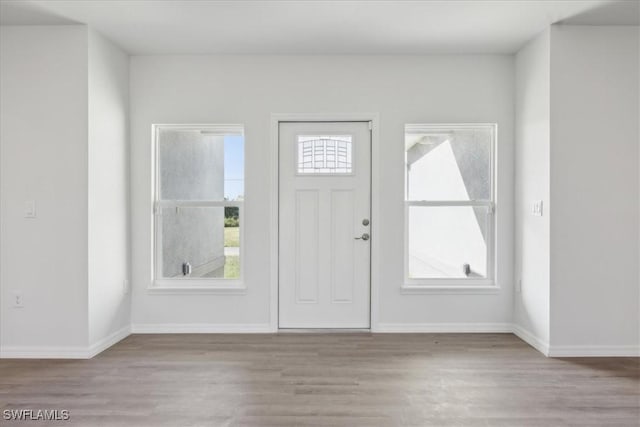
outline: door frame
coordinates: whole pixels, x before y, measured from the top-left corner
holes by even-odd
[[[371,122],[371,232],[372,236],[370,250],[370,330],[375,333],[378,329],[379,317],[379,307],[380,265],[379,260],[380,248],[378,239],[379,231],[378,219],[381,205],[379,198],[380,191],[379,132],[379,113],[272,113],[270,120],[270,182],[271,186],[270,197],[271,206],[270,239],[270,251],[271,255],[270,264],[270,330],[276,333],[279,329],[279,204],[279,124],[285,122]]]

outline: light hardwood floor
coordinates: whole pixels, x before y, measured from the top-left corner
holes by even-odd
[[[0,409],[68,409],[72,420],[53,424],[0,421],[0,425],[126,426],[137,427],[154,426],[412,426],[640,426],[640,358],[548,359],[511,334],[390,334],[338,333],[334,334],[190,335],[133,335],[91,360],[0,360]]]

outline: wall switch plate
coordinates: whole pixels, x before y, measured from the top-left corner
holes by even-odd
[[[129,286],[129,281],[128,279],[124,279],[123,282],[122,287],[123,285],[122,291],[123,289],[123,294],[128,294],[130,289]]]
[[[27,200],[29,201],[25,201],[24,208],[24,218],[36,218],[36,205],[34,200]]]
[[[519,293],[522,291],[522,279],[518,279],[516,283],[516,288],[515,290],[518,294]]]
[[[543,214],[543,201],[541,200],[537,200],[533,202],[532,210],[532,214],[535,216],[542,216]]]
[[[14,291],[13,293],[12,291],[12,307],[15,308],[22,308],[24,307],[24,303],[22,293],[18,291]]]

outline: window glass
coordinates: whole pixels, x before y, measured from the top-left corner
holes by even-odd
[[[162,209],[162,277],[167,278],[228,278],[235,279],[239,278],[240,230],[237,212],[224,213],[231,208],[217,207],[174,207]]]
[[[156,133],[156,192],[155,211],[156,245],[155,263],[156,279],[241,279],[241,231],[240,226],[244,197],[244,141],[242,128],[237,126],[227,129],[213,125],[200,127],[186,127],[178,125],[162,125],[154,128]]]
[[[492,234],[494,217],[493,184],[493,157],[496,129],[495,125],[407,125],[405,129],[405,185],[406,236],[405,249],[406,275],[408,280],[455,279],[467,280],[492,278],[491,262],[493,250]]]
[[[408,214],[409,228],[410,232],[408,238],[408,272],[409,278],[487,278],[487,233],[488,207],[456,206],[410,206]]]
[[[242,135],[228,135],[194,129],[169,129],[159,129],[158,140],[158,158],[160,199],[167,200],[238,200],[242,198],[244,188],[244,144]]]
[[[298,136],[297,143],[297,174],[350,174],[353,172],[352,155],[352,136],[337,136],[318,135],[314,136]]]
[[[426,130],[407,134],[405,138],[407,177],[407,200],[491,200],[491,154],[492,134],[491,129],[442,129]]]

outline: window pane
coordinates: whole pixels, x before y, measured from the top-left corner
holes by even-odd
[[[200,130],[166,129],[161,128],[158,132],[158,164],[160,199],[167,200],[243,200],[244,188],[244,143],[242,135],[227,135]]]
[[[297,172],[300,174],[349,174],[353,172],[352,157],[352,136],[348,135],[344,136],[317,135],[315,136],[298,136],[297,145]]]
[[[408,220],[409,278],[485,278],[487,274],[487,235],[488,207],[450,206],[409,206]]]
[[[406,186],[406,200],[419,201],[449,200],[457,201],[480,200],[491,200],[491,150],[493,134],[492,127],[484,126],[476,128],[444,129],[442,127],[416,132],[407,132],[405,136],[407,181]]]
[[[187,208],[164,208],[160,217],[161,225],[162,277],[169,278],[199,277],[204,278],[227,278],[236,279],[240,277],[240,245],[239,208],[233,207],[191,207]]]

